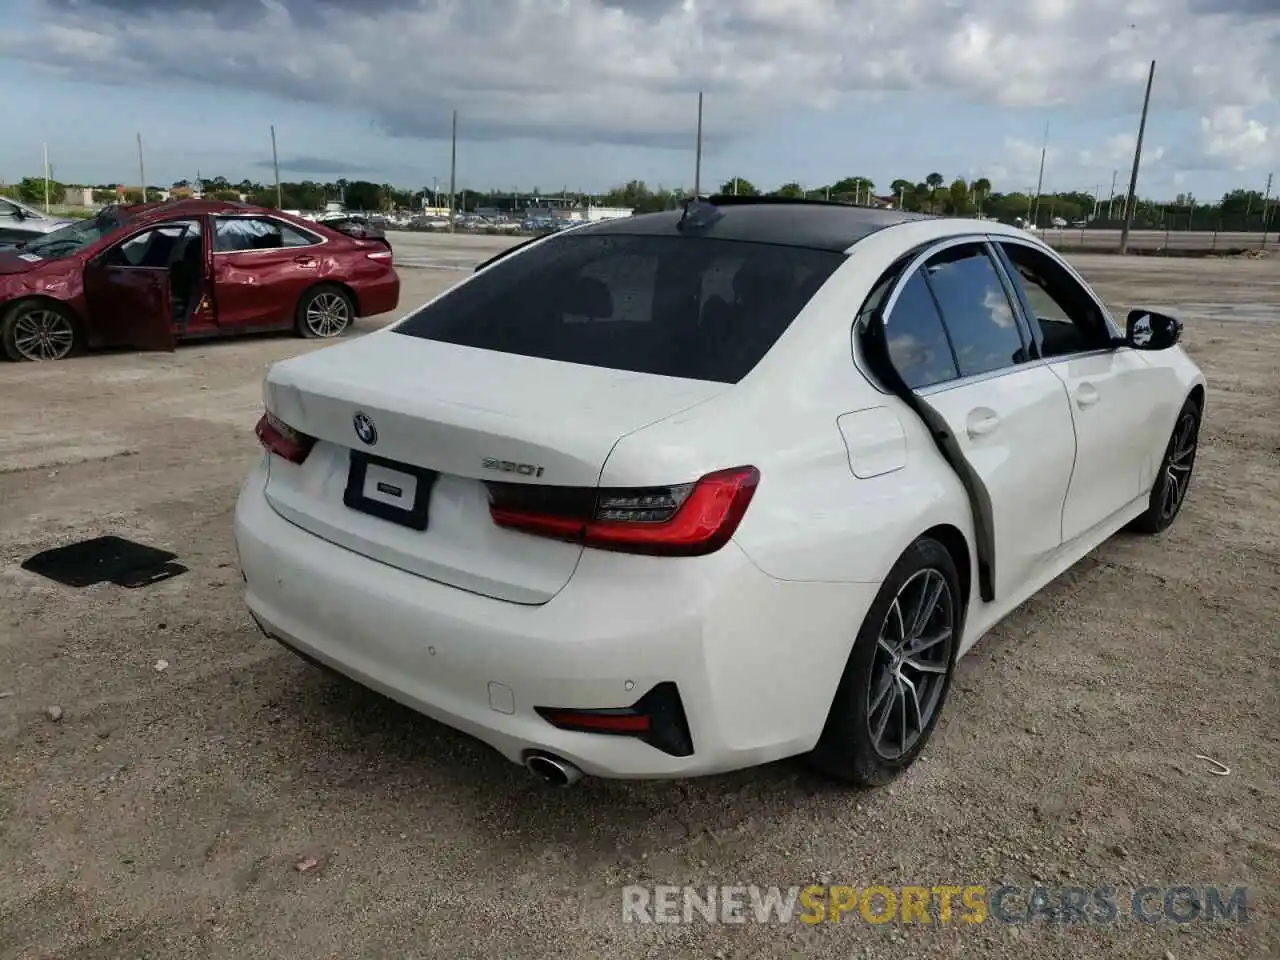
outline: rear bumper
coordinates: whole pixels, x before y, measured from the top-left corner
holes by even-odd
[[[399,305],[400,280],[393,266],[388,271],[385,277],[380,279],[363,281],[355,290],[358,301],[358,316],[363,317],[374,316],[395,311]]]
[[[732,544],[710,557],[682,560],[628,557],[588,549],[569,584],[547,604],[532,606],[494,600],[397,570],[316,537],[276,515],[264,498],[265,469],[259,466],[244,485],[236,510],[235,531],[250,611],[266,632],[296,650],[422,713],[482,740],[516,763],[531,751],[548,751],[574,763],[589,775],[627,778],[658,778],[713,773],[757,764],[808,751],[817,742],[854,634],[876,590],[870,585],[785,582],[764,575]],[[694,754],[680,758],[628,737],[560,730],[535,713],[535,708],[625,708],[663,681],[677,684],[691,735]]]

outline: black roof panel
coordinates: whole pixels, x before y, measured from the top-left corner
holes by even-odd
[[[682,210],[643,214],[598,222],[578,228],[575,233],[598,235],[693,235],[719,239],[797,246],[841,252],[873,232],[905,222],[932,218],[928,215],[830,202],[785,200],[781,198],[712,198],[720,214],[707,225],[681,232],[678,226],[684,214]]]

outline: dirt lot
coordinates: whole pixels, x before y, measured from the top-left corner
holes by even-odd
[[[1172,532],[1157,540],[1118,537],[1003,623],[963,663],[944,721],[926,757],[894,787],[860,795],[826,786],[794,762],[698,782],[627,784],[586,780],[571,791],[551,791],[477,744],[299,662],[260,636],[244,611],[229,528],[236,489],[258,450],[252,434],[265,367],[308,347],[290,337],[184,348],[175,355],[114,354],[49,365],[2,365],[0,373],[0,707],[0,957],[269,958],[1013,957],[1256,958],[1280,955],[1276,901],[1280,871],[1280,753],[1277,749],[1280,625],[1280,261],[1119,260],[1097,256],[1076,260],[1113,304],[1187,306],[1187,345],[1211,381],[1201,456],[1188,505]],[[620,922],[623,884],[805,884],[811,881],[858,884],[1070,884],[1119,886],[1123,918],[1112,925],[869,925],[853,917],[836,926],[636,926]],[[50,546],[109,532],[174,549],[191,572],[144,589],[63,589],[19,570],[22,559]],[[1213,884],[1250,887],[1250,922],[1139,923],[1127,918],[1126,894],[1139,885]],[[421,300],[459,274],[405,269],[405,302]],[[1199,754],[1222,761],[1231,775],[1214,776]]]

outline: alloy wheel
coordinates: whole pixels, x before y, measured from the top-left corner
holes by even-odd
[[[56,310],[40,308],[35,308],[22,313],[14,323],[12,342],[15,349],[22,358],[31,361],[47,361],[63,359],[71,352],[75,342],[75,330],[69,318]]]
[[[879,756],[892,761],[905,755],[920,741],[938,709],[951,664],[956,624],[956,603],[948,580],[938,569],[928,568],[916,572],[902,585],[889,608],[878,635],[877,647],[868,679],[867,722],[871,743]]]
[[[1196,413],[1189,411],[1184,413],[1175,429],[1165,467],[1164,487],[1161,493],[1160,504],[1161,517],[1166,520],[1172,519],[1178,512],[1187,492],[1197,450],[1198,434]]]
[[[306,309],[305,322],[308,328],[317,338],[330,338],[341,334],[350,323],[350,306],[347,300],[338,293],[320,293],[313,297]]]

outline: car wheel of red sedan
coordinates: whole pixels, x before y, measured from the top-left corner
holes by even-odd
[[[333,338],[339,336],[349,328],[354,318],[354,306],[348,294],[337,286],[323,285],[312,288],[304,294],[298,305],[296,322],[299,333],[306,338]]]
[[[46,361],[63,359],[80,349],[82,339],[76,320],[66,309],[56,304],[44,301],[30,301],[16,304],[7,311],[0,322],[0,348],[8,359],[16,361]]]

